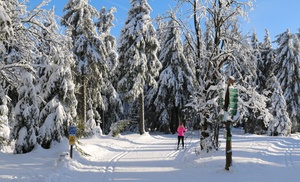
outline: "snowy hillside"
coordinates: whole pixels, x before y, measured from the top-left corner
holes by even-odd
[[[242,182],[254,182],[267,181],[278,182],[282,181],[293,182],[299,181],[300,161],[300,135],[293,135],[289,137],[277,137],[261,136],[245,134],[236,130],[233,133],[233,165],[229,171],[224,170],[225,162],[225,144],[224,139],[221,139],[221,146],[219,151],[208,153],[204,153],[196,154],[199,150],[199,132],[187,133],[188,136],[186,140],[187,148],[185,149],[175,150],[177,135],[164,135],[157,133],[145,134],[141,136],[137,134],[124,134],[118,138],[114,138],[107,136],[94,137],[90,139],[80,139],[77,146],[81,148],[74,151],[72,160],[69,156],[64,156],[69,150],[68,139],[48,150],[38,147],[30,153],[26,154],[13,155],[8,150],[7,153],[0,153],[0,181],[21,181],[56,182],[60,181],[69,182],[78,182],[89,181],[87,182],[126,181],[169,182],[196,181],[215,182],[219,181]],[[80,155],[78,151],[87,155]]]

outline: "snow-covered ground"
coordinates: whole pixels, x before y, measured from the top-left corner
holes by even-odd
[[[199,149],[199,133],[196,131],[191,134],[187,133],[188,136],[186,140],[187,149],[175,150],[177,135],[165,135],[157,133],[147,133],[143,135],[133,134],[123,134],[118,138],[113,138],[109,136],[98,136],[88,139],[80,139],[77,145],[79,148],[73,150],[73,159],[64,154],[69,153],[69,144],[67,139],[48,150],[38,147],[32,152],[28,154],[16,155],[10,153],[9,150],[5,153],[0,153],[0,181],[61,182],[87,182],[126,181],[169,182],[197,182],[201,181],[210,182],[217,182],[221,181],[228,182],[280,182],[284,181],[293,182],[300,182],[300,134],[295,134],[289,137],[274,137],[243,134],[236,129],[233,133],[232,147],[233,145],[233,164],[228,171],[224,170],[225,164],[225,143],[224,139],[220,138],[221,142],[220,150],[208,153],[202,152],[198,153]],[[85,153],[85,156],[79,153]]]

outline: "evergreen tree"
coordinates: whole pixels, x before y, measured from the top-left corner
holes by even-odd
[[[158,114],[159,126],[159,131],[170,132],[175,133],[180,121],[182,120],[181,112],[183,109],[189,98],[194,92],[194,83],[195,77],[191,68],[187,60],[184,55],[184,51],[179,29],[178,24],[175,20],[175,15],[171,13],[172,17],[167,26],[165,30],[165,42],[162,43],[161,50],[159,56],[159,60],[162,62],[163,68],[158,81],[158,87],[152,89],[148,95],[148,99],[150,99],[153,103],[156,109],[156,113]]]
[[[96,31],[96,27],[93,18],[98,18],[98,11],[88,3],[88,0],[71,0],[65,5],[64,10],[67,13],[62,17],[61,24],[67,27],[66,32],[73,40],[73,46],[72,50],[76,57],[76,67],[74,71],[76,78],[76,87],[79,91],[77,95],[78,105],[78,112],[79,118],[82,122],[78,125],[82,132],[86,126],[87,113],[94,113],[94,120],[100,120],[100,115],[97,110],[101,109],[104,110],[104,102],[102,96],[101,97],[102,86],[105,85],[103,75],[106,75],[107,70],[106,57],[107,52]]]
[[[281,86],[283,93],[283,95],[287,103],[287,110],[289,114],[290,119],[292,123],[292,132],[297,132],[300,128],[299,126],[300,114],[299,110],[300,100],[298,96],[300,85],[300,78],[299,67],[300,63],[299,46],[299,42],[296,36],[292,34],[288,30],[283,33],[278,35],[276,42],[278,43],[278,47],[276,51],[276,61],[277,65],[275,71],[277,79]]]
[[[110,128],[111,124],[118,121],[122,115],[123,109],[121,100],[115,88],[116,84],[116,79],[115,75],[116,71],[116,67],[118,66],[118,55],[116,49],[116,38],[112,35],[110,33],[111,28],[115,19],[114,14],[116,11],[115,7],[110,8],[108,12],[106,12],[106,8],[104,7],[100,10],[100,14],[98,22],[96,22],[96,28],[97,26],[100,38],[103,42],[105,48],[107,52],[106,57],[107,62],[108,66],[107,65],[108,70],[105,75],[101,75],[104,77],[104,83],[101,95],[102,94],[104,105],[102,112],[103,113],[102,118],[102,127],[105,133],[108,133]]]
[[[156,32],[157,39],[159,43],[165,42],[164,41],[166,38],[166,29],[168,25],[168,22],[163,20],[167,19],[165,18],[167,17],[159,16],[155,19],[157,27]],[[158,50],[157,54],[160,54],[161,46]]]
[[[110,32],[111,28],[114,26],[113,22],[115,19],[114,13],[116,12],[116,8],[114,7],[110,8],[108,12],[106,12],[106,8],[104,7],[100,10],[100,14],[97,23],[96,21],[96,26],[98,29],[99,35],[104,44],[105,47],[107,51],[107,59],[108,69],[111,71],[107,74],[111,74],[108,76],[112,76],[113,75],[118,64],[118,55],[116,49],[116,39]]]
[[[8,76],[10,72],[6,69],[6,65],[4,60],[6,56],[8,51],[7,49],[9,42],[10,37],[11,37],[13,32],[12,27],[12,23],[11,19],[6,11],[7,10],[9,10],[7,4],[8,2],[1,1],[0,4],[0,68],[1,66],[0,73],[0,79],[1,77],[0,86],[0,150],[8,143],[10,134],[10,130],[8,120],[9,111],[8,106],[8,101],[10,101],[10,99],[7,95],[7,87],[6,89],[7,84],[5,80],[11,80],[13,79],[9,76]]]
[[[8,121],[8,116],[9,112],[7,104],[11,99],[6,95],[5,94],[5,89],[4,91],[1,85],[0,87],[0,151],[2,150],[4,146],[5,146],[9,143],[10,137],[10,129]]]
[[[256,63],[257,67],[256,72],[257,77],[256,82],[257,91],[260,93],[262,93],[263,87],[263,83],[261,81],[265,80],[265,76],[261,69],[263,69],[262,67],[263,62],[262,62],[260,46],[258,38],[256,32],[254,31],[251,37],[250,44],[251,42],[252,52],[251,50],[253,58],[255,58]]]
[[[258,64],[258,68],[261,72],[262,74],[259,80],[261,83],[263,89],[265,89],[267,87],[266,85],[268,78],[269,80],[274,70],[275,62],[275,53],[272,47],[272,43],[270,38],[268,30],[265,30],[266,32],[264,39],[260,46],[261,54],[261,60]]]
[[[280,84],[277,82],[276,78],[273,73],[272,75],[268,81],[268,85],[270,90],[272,94],[271,98],[270,98],[272,105],[270,108],[270,112],[274,118],[270,121],[269,125],[268,130],[268,135],[275,136],[279,135],[282,136],[286,136],[291,134],[291,122],[289,118],[289,114],[288,114],[286,109],[287,107]]]
[[[118,90],[122,92],[125,101],[136,101],[139,97],[140,117],[140,134],[145,133],[144,118],[144,90],[146,85],[156,85],[155,77],[159,75],[159,71],[161,67],[161,64],[157,58],[157,51],[159,47],[159,44],[156,38],[156,34],[150,15],[151,8],[147,2],[147,0],[131,0],[131,5],[125,25],[121,31],[118,50],[119,54],[119,60],[120,64],[118,69],[119,75]]]
[[[265,33],[264,39],[260,46],[261,54],[261,59],[259,63],[258,64],[258,68],[261,72],[262,74],[260,78],[258,79],[261,84],[262,94],[266,95],[268,98],[272,98],[272,93],[273,92],[269,91],[273,89],[272,85],[276,83],[272,83],[272,81],[276,81],[277,83],[277,80],[272,78],[274,75],[274,68],[276,64],[275,61],[275,51],[273,50],[271,41],[268,30],[265,30],[266,34]],[[273,100],[269,99],[267,101],[267,108],[271,108],[272,106],[272,101]]]
[[[185,38],[185,40],[183,46],[183,52],[185,56],[190,68],[191,68],[194,75],[196,75],[196,63],[198,63],[194,60],[196,60],[196,56],[194,52],[194,48],[193,45],[189,44],[192,42],[192,38],[190,34],[188,34]],[[197,79],[196,81],[198,82]],[[203,43],[202,45],[204,45]]]
[[[71,51],[70,50],[70,40],[68,37],[58,34],[58,27],[55,20],[54,9],[52,8],[49,12],[47,18],[44,23],[46,30],[42,31],[42,38],[40,41],[38,49],[39,51],[39,55],[36,60],[37,70],[37,75],[39,79],[39,83],[37,84],[39,99],[40,97],[39,104],[40,110],[39,120],[38,143],[45,148],[50,148],[52,141],[60,142],[62,138],[68,136],[68,130],[69,126],[74,124],[72,119],[76,117],[76,109],[77,101],[75,95],[75,89],[71,69],[75,61]]]
[[[12,104],[16,103],[15,110],[15,118],[12,118],[13,127],[12,138],[16,140],[15,149],[14,153],[23,153],[30,152],[36,144],[37,141],[36,134],[40,134],[40,128],[41,124],[39,118],[40,117],[39,112],[43,102],[48,101],[49,97],[43,97],[40,88],[46,88],[41,86],[43,81],[47,81],[42,73],[44,72],[49,75],[49,69],[44,69],[52,66],[49,60],[52,59],[53,54],[59,52],[66,44],[63,45],[56,40],[60,40],[56,35],[53,27],[56,27],[54,16],[54,10],[48,11],[41,8],[49,2],[45,0],[43,1],[31,11],[26,11],[26,6],[20,4],[16,1],[7,1],[6,4],[9,9],[14,34],[12,34],[9,40],[5,45],[7,51],[6,55],[3,59],[7,63],[8,73],[13,73],[7,75],[5,80],[11,85],[7,88],[15,87],[16,89],[8,92],[12,99]],[[70,97],[68,98],[64,98],[64,100],[70,99],[71,103],[64,102],[64,106],[68,113],[71,113],[72,107],[75,107],[74,103],[75,99]],[[67,93],[70,89],[66,83],[60,94],[66,91]],[[59,78],[63,80],[67,77],[60,75],[56,75],[51,78],[63,76]],[[56,55],[56,60],[64,60],[60,55]],[[48,87],[53,87],[58,86],[48,82]],[[58,73],[58,70],[64,68],[57,66],[56,73]],[[18,90],[18,95],[16,98],[14,91]],[[71,56],[66,52],[60,54]],[[31,65],[37,66],[34,69]],[[33,74],[37,72],[37,76]],[[37,82],[39,87],[36,87]],[[55,87],[53,90],[57,91]],[[38,100],[41,98],[45,100]],[[65,38],[62,42],[66,41]],[[52,138],[49,139],[51,142]]]
[[[34,78],[32,74],[28,72],[24,72],[21,82],[22,86],[18,89],[19,95],[18,102],[15,108],[15,113],[16,117],[17,125],[15,125],[14,130],[16,139],[14,153],[20,154],[29,152],[33,149],[37,142],[37,136],[36,138],[37,129],[36,127],[39,115],[39,109],[37,103],[37,97],[36,90],[34,84]]]
[[[13,130],[11,133],[11,137],[16,140],[14,153],[23,153],[30,152],[36,144],[36,133],[37,129],[36,126],[39,109],[36,103],[37,101],[34,77],[34,69],[32,66],[33,60],[35,60],[36,47],[40,34],[36,30],[43,27],[42,23],[38,22],[36,17],[42,16],[45,11],[40,8],[46,2],[42,2],[40,6],[30,12],[26,11],[26,6],[20,5],[18,1],[14,0],[11,1],[1,1],[2,4],[11,21],[6,20],[5,24],[10,28],[6,28],[10,33],[6,32],[4,38],[6,39],[1,39],[1,45],[3,49],[1,49],[1,65],[2,72],[1,73],[2,77],[1,82],[2,87],[12,100],[9,110],[8,115],[13,115],[14,110],[13,107],[17,107],[15,113],[16,118],[11,117],[11,127]]]

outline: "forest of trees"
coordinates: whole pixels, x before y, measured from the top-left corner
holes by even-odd
[[[255,31],[250,35],[241,33],[239,20],[248,19],[247,15],[254,7],[254,0],[209,0],[204,2],[197,0],[177,0],[177,7],[154,19],[150,16],[152,9],[146,0],[130,0],[131,5],[119,37],[114,37],[110,32],[114,25],[116,8],[96,10],[87,0],[69,0],[65,6],[63,16],[59,18],[55,13],[54,8],[50,9],[45,8],[49,0],[44,0],[32,10],[28,10],[27,2],[20,0],[0,0],[0,150],[5,146],[12,146],[16,154],[30,152],[37,144],[49,149],[53,142],[60,142],[63,137],[68,137],[69,126],[77,126],[77,137],[88,137],[99,131],[107,135],[119,123],[125,121],[130,129],[141,134],[147,131],[160,131],[166,133],[175,133],[179,122],[183,121],[191,130],[198,129],[208,137],[205,149],[218,148],[218,128],[222,126],[223,100],[229,76],[235,79],[234,85],[238,90],[238,118],[235,125],[242,128],[249,133],[287,136],[292,133],[300,131],[300,98],[298,94],[300,87],[300,32],[292,33],[288,30],[280,34],[272,42],[267,29],[263,41],[259,41]],[[183,6],[189,9],[182,14],[180,10]]]

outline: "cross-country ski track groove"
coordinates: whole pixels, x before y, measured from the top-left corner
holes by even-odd
[[[161,138],[157,138],[153,137],[154,140],[150,140],[148,144],[138,145],[131,149],[128,149],[110,159],[108,163],[105,168],[105,172],[103,181],[111,181],[126,178],[124,173],[124,177],[120,177],[121,171],[127,171],[130,167],[133,170],[130,171],[143,172],[138,169],[139,163],[144,164],[151,160],[164,161],[175,161],[171,163],[173,163],[176,167],[176,163],[181,161],[187,149],[174,150],[174,141],[177,140],[173,138],[170,140],[163,137]],[[167,167],[171,168],[174,166],[165,166],[162,161],[161,166],[154,166],[148,165],[149,170],[159,170],[159,168],[167,168]],[[123,165],[128,161],[132,161],[132,157],[136,159],[136,163],[134,168],[132,164],[128,165]],[[116,172],[119,174],[115,177]],[[145,168],[145,166],[141,166],[141,168]],[[151,155],[148,155],[150,150]]]

